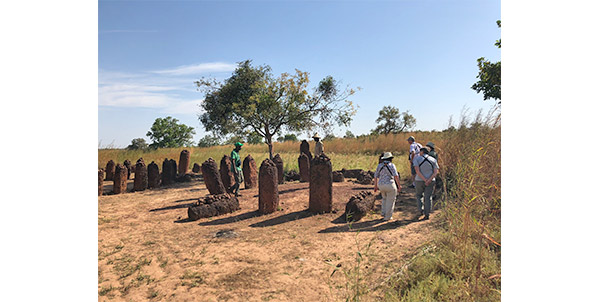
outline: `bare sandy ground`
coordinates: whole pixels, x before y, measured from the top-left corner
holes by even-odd
[[[370,291],[363,300],[380,300],[383,294],[377,286],[402,266],[438,229],[435,211],[428,221],[417,221],[418,212],[412,190],[405,188],[397,200],[393,221],[383,222],[379,213],[381,201],[377,200],[374,212],[356,223],[349,225],[340,219],[349,197],[363,190],[372,190],[372,186],[360,185],[349,181],[333,184],[335,213],[313,215],[308,212],[308,183],[293,182],[280,185],[280,211],[267,215],[258,215],[258,189],[241,190],[240,210],[230,214],[197,221],[187,221],[187,207],[208,193],[201,181],[196,180],[192,183],[176,184],[169,187],[140,192],[101,196],[98,200],[98,279],[99,301],[343,301],[350,294],[351,286],[358,283]],[[361,254],[359,281],[355,272],[359,250]],[[112,182],[105,182],[105,192],[110,192]],[[133,187],[130,179],[129,190]]]

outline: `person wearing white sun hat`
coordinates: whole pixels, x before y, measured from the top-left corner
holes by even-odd
[[[319,137],[318,133],[315,133],[313,137],[313,138],[315,141],[315,157],[316,157],[324,153],[324,149],[323,144],[320,140],[320,135]]]
[[[385,152],[381,158],[382,162],[377,166],[374,176],[374,189],[375,193],[379,190],[381,190],[382,198],[381,214],[384,221],[389,221],[392,217],[397,193],[401,188],[399,179],[399,175],[395,166],[392,162],[393,156],[391,152]]]

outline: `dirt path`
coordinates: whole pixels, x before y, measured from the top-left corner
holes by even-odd
[[[242,190],[240,201],[241,210],[231,214],[190,222],[186,221],[187,207],[208,193],[201,181],[195,181],[166,188],[99,197],[98,217],[99,301],[343,301],[349,292],[346,287],[356,283],[346,277],[357,263],[356,256],[359,249],[366,258],[361,262],[361,282],[371,287],[381,282],[401,266],[406,258],[431,237],[436,228],[436,212],[427,222],[414,219],[418,212],[411,190],[399,194],[392,222],[383,222],[378,214],[381,202],[377,199],[375,212],[350,226],[340,220],[349,197],[363,190],[372,190],[372,186],[359,185],[348,181],[333,184],[334,206],[336,213],[313,215],[308,212],[308,183],[293,182],[280,185],[280,212],[262,216],[258,214],[258,189]],[[382,294],[375,290],[369,296],[375,299]],[[110,184],[104,190],[110,192]]]

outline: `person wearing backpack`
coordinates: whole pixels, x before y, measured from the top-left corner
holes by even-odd
[[[374,190],[376,194],[378,190],[381,190],[382,198],[381,214],[384,221],[388,221],[392,219],[395,202],[398,190],[402,189],[399,179],[399,175],[395,166],[392,162],[393,156],[391,152],[385,152],[381,158],[382,162],[379,163],[374,174]]]
[[[417,205],[420,210],[421,208],[421,215],[425,215],[424,220],[428,220],[431,209],[431,202],[435,178],[440,170],[436,159],[428,155],[429,151],[425,148],[420,148],[420,155],[414,161],[414,166],[416,171],[415,184],[415,196],[417,200]]]
[[[409,184],[409,188],[413,188],[415,187],[415,183],[416,171],[414,167],[413,162],[419,155],[420,150],[422,149],[422,145],[416,142],[414,137],[410,136],[407,140],[410,145],[409,150],[409,159],[408,157],[411,167],[411,180],[412,182],[410,186]]]

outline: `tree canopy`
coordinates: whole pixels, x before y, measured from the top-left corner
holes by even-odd
[[[150,147],[155,149],[158,148],[169,148],[187,146],[193,146],[193,136],[195,132],[194,128],[183,124],[179,124],[177,119],[170,116],[163,118],[157,118],[146,135],[152,140]]]
[[[132,140],[130,145],[126,147],[129,150],[144,150],[148,148],[148,145],[144,138],[136,138]]]
[[[202,79],[196,82],[198,87],[205,89],[206,97],[201,106],[205,112],[198,116],[206,130],[222,135],[233,134],[242,136],[248,131],[256,133],[265,139],[265,143],[269,146],[269,155],[273,157],[273,149],[272,140],[275,135],[280,135],[283,131],[292,132],[312,131],[316,129],[329,129],[335,124],[347,126],[356,112],[355,107],[347,98],[356,92],[348,87],[342,89],[339,83],[330,76],[326,77],[309,93],[309,77],[307,72],[296,70],[294,74],[283,73],[278,77],[274,77],[268,65],[253,67],[249,59],[239,63],[232,76],[222,82],[211,79]]]
[[[383,134],[398,133],[409,130],[413,129],[416,125],[416,119],[407,111],[400,113],[399,109],[390,105],[391,106],[384,106],[379,112],[379,117],[375,120],[378,124],[376,128],[372,130],[372,134]]]
[[[477,78],[480,79],[470,87],[478,93],[483,92],[484,100],[494,99],[501,103],[501,61],[493,63],[483,57],[477,59],[479,71]],[[501,49],[501,39],[498,39],[494,45]],[[501,26],[501,21],[498,19],[497,24],[500,29]]]

